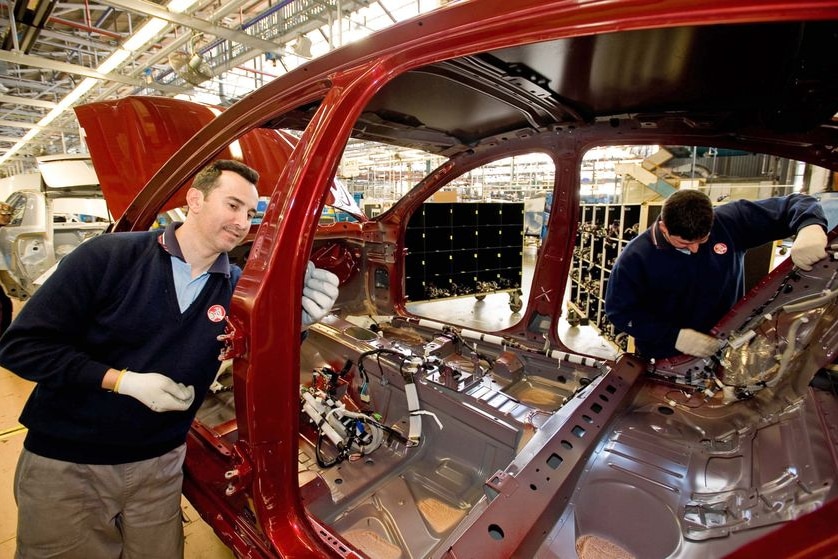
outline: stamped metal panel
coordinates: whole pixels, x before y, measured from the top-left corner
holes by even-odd
[[[586,462],[613,419],[631,400],[635,383],[644,369],[644,363],[627,354],[617,364],[615,368],[583,390],[547,421],[510,465],[490,478],[485,485],[486,499],[477,505],[450,541],[441,557],[459,558],[474,557],[529,557],[553,526],[566,506]]]

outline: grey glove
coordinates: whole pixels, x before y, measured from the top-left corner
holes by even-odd
[[[337,298],[339,293],[339,278],[334,274],[326,270],[317,268],[309,261],[307,267],[302,299],[302,325],[303,329],[320,320],[328,314]]]
[[[812,224],[802,228],[798,232],[795,240],[791,248],[791,257],[794,264],[801,269],[805,271],[810,271],[815,263],[827,256],[826,252],[827,238],[826,234],[821,226],[816,224]]]
[[[114,392],[130,396],[141,402],[155,412],[174,411],[180,411],[188,409],[194,400],[195,394],[194,387],[175,382],[167,376],[157,373],[139,373],[125,370],[121,372],[114,388]]]
[[[708,357],[712,355],[719,349],[721,344],[720,340],[692,329],[680,329],[675,345],[675,349],[685,354],[697,357]]]

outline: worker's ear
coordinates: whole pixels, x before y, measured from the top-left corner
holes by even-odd
[[[190,187],[186,194],[186,199],[187,205],[189,212],[195,211],[199,210],[203,203],[204,199],[204,194],[199,190],[195,188]]]

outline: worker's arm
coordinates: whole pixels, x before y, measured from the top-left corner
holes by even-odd
[[[739,250],[744,250],[801,233],[804,229],[811,233],[819,229],[823,236],[817,235],[825,246],[827,221],[822,207],[815,197],[801,194],[794,194],[789,196],[773,197],[755,201],[739,200],[716,207],[716,215],[721,218],[732,237],[740,243]],[[809,247],[813,237],[809,236],[806,240]],[[811,228],[812,224],[818,227]]]

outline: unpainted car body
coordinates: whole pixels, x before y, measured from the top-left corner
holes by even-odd
[[[654,557],[823,557],[838,554],[835,530],[838,410],[833,394],[809,389],[809,379],[838,353],[835,251],[809,275],[783,264],[766,278],[715,328],[727,347],[712,359],[675,358],[650,365],[627,353],[612,361],[574,352],[558,337],[558,325],[579,215],[579,164],[589,147],[620,144],[701,145],[768,153],[838,171],[838,59],[838,1],[501,2],[477,0],[452,4],[320,58],[260,89],[204,124],[194,136],[153,124],[178,118],[136,112],[137,103],[154,107],[154,101],[125,100],[76,108],[103,184],[130,176],[149,183],[117,223],[117,230],[144,229],[208,160],[231,156],[231,142],[250,134],[268,135],[273,149],[246,149],[242,157],[264,174],[259,187],[271,197],[233,301],[225,357],[233,360],[231,390],[209,396],[188,440],[185,494],[224,541],[241,557],[560,557],[619,556]],[[454,326],[411,315],[405,302],[405,225],[428,198],[463,173],[498,158],[535,151],[548,154],[556,168],[549,228],[540,247],[525,309],[513,325],[493,333]],[[343,150],[350,137],[421,149],[447,158],[390,210],[374,219],[317,227]],[[333,314],[312,329],[299,345],[301,282],[310,257],[341,275],[341,292]],[[755,371],[747,365],[758,342],[772,357]],[[276,149],[277,130],[298,130],[298,140]],[[122,140],[149,129],[151,138],[139,143]],[[128,145],[149,150],[132,158]]]
[[[0,226],[0,275],[2,316],[0,320],[0,332],[4,331],[11,320],[11,299],[26,301],[42,282],[42,277],[63,257],[84,241],[107,230],[113,222],[88,155],[64,154],[38,157],[39,171],[25,188],[15,189],[6,200],[11,213],[7,224]],[[26,181],[18,180],[16,184],[25,185]]]

